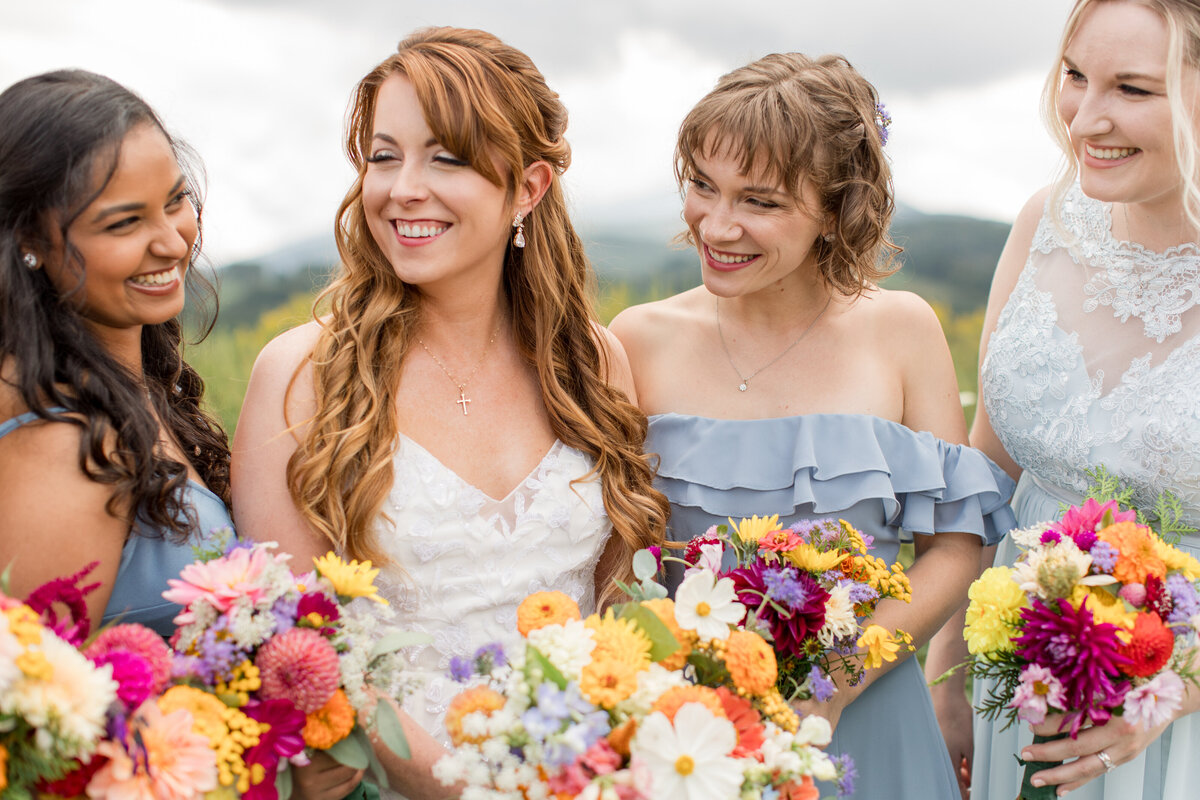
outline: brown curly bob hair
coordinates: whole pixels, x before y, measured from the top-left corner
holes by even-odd
[[[896,270],[895,258],[902,250],[889,239],[888,230],[894,207],[890,167],[884,154],[880,107],[876,89],[841,56],[827,55],[814,59],[798,53],[772,54],[724,75],[713,90],[696,104],[680,126],[675,152],[675,175],[682,190],[696,175],[695,157],[731,156],[739,160],[740,172],[779,184],[800,202],[805,181],[818,192],[818,206],[832,223],[832,237],[816,239],[819,272],[838,293],[855,296]],[[691,232],[684,237],[689,244],[695,244]]]
[[[571,161],[566,139],[567,111],[528,57],[485,31],[431,27],[414,33],[359,83],[352,100],[344,145],[358,176],[339,208],[336,237],[343,268],[323,296],[331,307],[311,356],[317,410],[288,465],[288,484],[296,506],[314,528],[349,557],[384,561],[374,528],[393,480],[392,456],[398,433],[394,399],[421,305],[420,289],[402,282],[369,231],[361,197],[379,88],[391,75],[403,74],[412,84],[436,140],[514,198],[514,177],[535,161],[547,162],[554,172],[546,193],[525,219],[525,248],[507,247],[502,279],[518,349],[536,374],[554,435],[593,458],[618,549],[609,551],[619,578],[631,578],[633,551],[662,541],[670,505],[652,486],[652,471],[642,450],[647,418],[605,379],[608,369],[592,306],[592,272],[581,241],[569,219],[560,177]]]

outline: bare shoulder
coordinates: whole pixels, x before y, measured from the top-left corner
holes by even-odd
[[[928,302],[918,295],[910,291],[873,288],[854,301],[855,310],[860,318],[856,322],[864,327],[882,346],[893,346],[900,344],[919,347],[931,337],[938,341],[944,339],[940,322],[935,312]]]
[[[292,376],[311,354],[323,329],[315,320],[281,333],[265,345],[255,360],[254,373],[268,379],[282,377],[285,382],[290,381]]]
[[[613,332],[598,323],[593,323],[593,333],[602,356],[602,363],[605,371],[604,378],[609,383],[625,392],[631,403],[637,404],[636,392],[628,356],[622,343]]]
[[[611,322],[609,328],[628,350],[634,348],[647,341],[661,342],[664,337],[682,334],[686,335],[688,328],[703,319],[703,311],[712,301],[712,295],[701,286],[664,299],[632,306],[619,313]]]

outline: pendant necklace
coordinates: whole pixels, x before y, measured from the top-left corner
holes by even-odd
[[[792,343],[769,362],[748,375],[744,376],[734,363],[726,342],[721,326],[719,310],[719,297],[715,301],[716,319],[718,333],[723,350],[729,364],[739,378],[740,382],[737,388],[741,392],[746,392],[749,387],[750,380],[782,358],[802,341],[826,312],[832,300],[832,293],[821,310]]]
[[[459,397],[454,403],[461,406],[463,415],[468,416],[468,406],[473,400],[465,395],[465,389],[482,364],[497,336],[501,325],[498,321],[496,328],[476,363],[466,378],[460,381],[449,371],[445,365],[428,347],[419,336],[415,337],[418,342],[451,382],[458,389]]]

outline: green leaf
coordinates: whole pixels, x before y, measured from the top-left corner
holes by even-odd
[[[433,639],[431,635],[418,632],[392,631],[379,639],[372,648],[371,655],[371,660],[385,654],[394,652],[403,647],[415,645],[432,643]]]
[[[366,769],[369,765],[369,759],[367,754],[364,750],[360,740],[352,736],[347,736],[333,745],[325,751],[338,762],[353,769],[359,770]]]
[[[652,577],[657,574],[658,569],[655,557],[647,550],[643,549],[636,552],[633,557],[633,570],[635,577],[639,580],[644,580]]]
[[[291,796],[293,789],[293,783],[292,768],[289,764],[289,766],[277,772],[275,781],[278,800],[288,800]]]
[[[552,682],[560,689],[566,689],[567,681],[561,673],[542,653],[532,646],[527,646],[525,670],[526,676],[530,678],[531,683],[539,682],[531,672],[535,670],[540,671],[542,679]]]
[[[393,705],[386,700],[380,700],[376,713],[376,732],[385,745],[397,756],[404,759],[411,759],[411,753],[401,722]]]
[[[653,662],[658,662],[668,658],[680,649],[680,643],[665,624],[649,609],[641,605],[630,603],[621,607],[618,613],[619,618],[632,620],[647,635],[651,642],[651,648],[650,657]]]

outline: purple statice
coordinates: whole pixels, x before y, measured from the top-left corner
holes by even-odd
[[[1121,644],[1117,637],[1118,627],[1109,623],[1097,623],[1084,603],[1078,610],[1066,601],[1058,598],[1049,605],[1034,597],[1031,607],[1021,610],[1022,635],[1014,639],[1018,657],[1049,669],[1062,682],[1068,710],[1065,721],[1070,724],[1072,739],[1088,719],[1095,724],[1103,724],[1111,717],[1112,709],[1119,707],[1129,687],[1128,681],[1121,680],[1120,668],[1131,661],[1120,653]]]
[[[473,661],[460,656],[455,656],[451,658],[449,669],[450,677],[455,681],[459,683],[465,683],[471,679],[475,674]]]
[[[1103,541],[1097,541],[1088,551],[1093,561],[1093,567],[1099,572],[1110,573],[1115,566],[1120,551],[1107,542]]]
[[[813,666],[809,674],[808,678],[813,698],[822,702],[829,700],[836,691],[833,681],[821,671],[819,667]]]
[[[837,792],[839,797],[853,796],[857,774],[857,770],[852,758],[848,753],[837,756],[832,756],[831,760],[837,768],[840,774],[837,784]]]
[[[1042,545],[1057,544],[1062,541],[1062,537],[1060,533],[1052,529],[1047,529],[1042,532],[1039,540]]]
[[[1167,620],[1169,624],[1176,625],[1175,632],[1177,636],[1186,635],[1189,630],[1187,626],[1191,618],[1200,612],[1200,599],[1193,583],[1181,574],[1175,573],[1168,576],[1166,580],[1166,587],[1173,601],[1173,606]]]
[[[857,605],[870,602],[878,599],[879,595],[878,590],[868,584],[850,579],[843,578],[838,585],[850,585],[849,599],[852,604]]]
[[[778,569],[766,569],[762,571],[762,576],[768,598],[788,608],[802,607],[806,600],[806,591],[803,584],[796,577],[796,571],[793,567]]]
[[[503,646],[500,642],[494,642],[484,645],[477,649],[474,655],[474,663],[476,671],[482,675],[489,675],[493,670],[506,666],[507,660]]]

